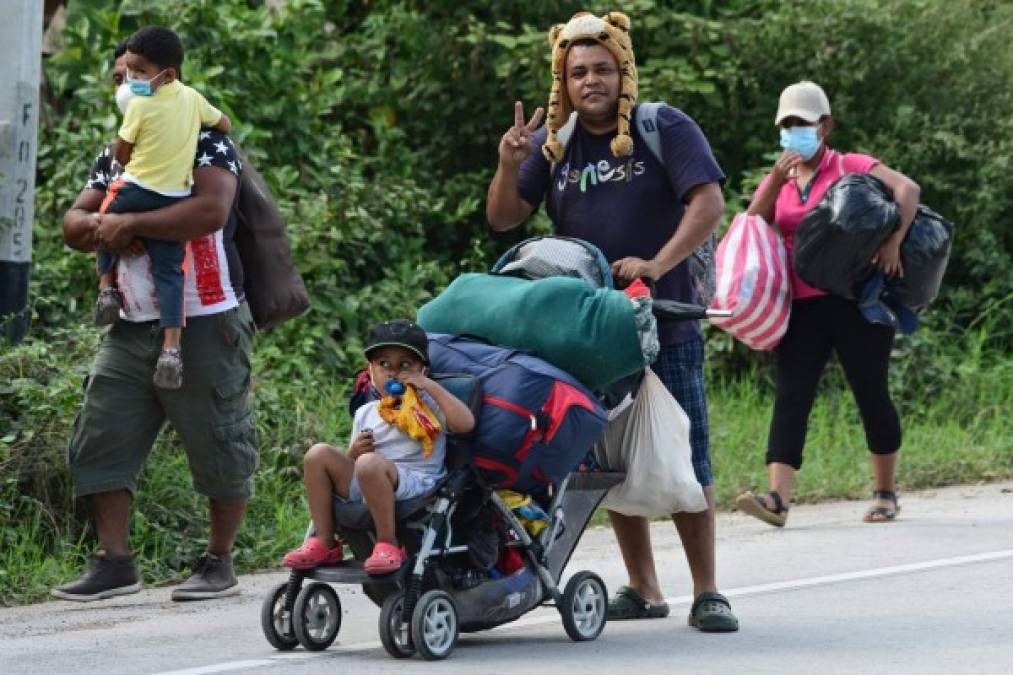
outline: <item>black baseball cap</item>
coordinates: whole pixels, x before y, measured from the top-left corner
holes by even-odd
[[[424,330],[414,322],[404,319],[398,319],[376,324],[371,328],[364,352],[368,360],[371,351],[379,347],[394,346],[405,348],[417,354],[425,364],[429,365],[428,350],[428,339]]]

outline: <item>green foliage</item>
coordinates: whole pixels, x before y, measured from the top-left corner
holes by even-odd
[[[512,101],[522,100],[529,114],[547,101],[549,80],[547,29],[583,8],[602,14],[616,3],[417,0],[288,0],[276,11],[257,0],[97,0],[71,3],[64,50],[45,63],[46,91],[38,164],[31,336],[21,347],[0,352],[0,604],[35,597],[73,573],[91,546],[83,512],[75,512],[63,458],[84,375],[101,335],[81,325],[95,296],[93,260],[64,247],[59,222],[84,183],[89,161],[115,135],[118,123],[109,73],[112,46],[143,24],[173,25],[187,46],[182,77],[230,115],[238,138],[275,193],[289,222],[294,255],[314,302],[309,314],[257,339],[254,385],[262,454],[255,498],[239,543],[238,562],[245,568],[269,564],[300,537],[305,518],[298,470],[304,450],[315,440],[339,441],[347,432],[347,382],[361,363],[361,338],[370,322],[408,315],[461,272],[484,269],[499,251],[528,233],[549,231],[544,213],[516,233],[490,237],[484,220],[484,196],[495,165],[497,142],[512,120]],[[898,341],[892,385],[906,425],[905,488],[1013,474],[1004,417],[1011,395],[1011,260],[1013,196],[1013,51],[1008,48],[1013,6],[999,0],[733,0],[629,0],[622,7],[632,18],[642,100],[667,100],[697,119],[727,175],[728,215],[744,206],[778,151],[772,117],[781,88],[804,77],[825,85],[838,120],[834,147],[873,154],[920,183],[925,202],[957,223],[957,239],[941,299],[924,315],[922,331]],[[708,348],[718,488],[722,499],[759,478],[772,387],[766,361],[712,328]],[[206,527],[177,442],[171,434],[160,440],[144,473],[135,511],[134,538],[148,581],[170,579],[200,548]],[[865,494],[860,436],[839,369],[832,368],[814,418],[812,449],[799,487],[801,498]]]

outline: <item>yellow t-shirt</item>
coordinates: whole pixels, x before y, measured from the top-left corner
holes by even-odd
[[[220,120],[222,113],[208,102],[199,92],[176,80],[157,88],[153,96],[136,96],[129,102],[118,136],[133,146],[131,157],[125,169],[128,179],[142,187],[171,196],[185,196],[190,190],[192,171],[200,127],[214,125]]]

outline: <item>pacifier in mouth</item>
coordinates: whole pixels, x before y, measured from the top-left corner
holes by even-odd
[[[403,383],[395,379],[388,379],[384,386],[386,391],[389,395],[396,396],[403,395],[406,389]]]

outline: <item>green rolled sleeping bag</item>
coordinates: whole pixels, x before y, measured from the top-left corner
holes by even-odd
[[[570,373],[591,390],[602,390],[606,385],[645,368],[633,303],[622,291],[595,288],[582,279],[559,277],[530,280],[510,276],[470,273],[459,276],[438,296],[419,309],[416,322],[428,332],[477,337],[493,344],[529,352]]]

